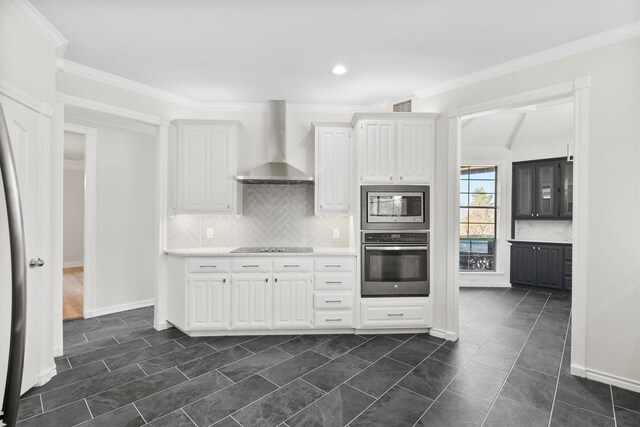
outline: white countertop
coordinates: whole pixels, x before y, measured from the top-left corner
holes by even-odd
[[[547,244],[545,243],[552,244],[557,244],[572,245],[572,241],[564,241],[556,240],[558,241],[550,240],[528,239],[507,239],[508,242],[523,243],[536,243]]]
[[[214,247],[212,248],[195,248],[173,249],[168,249],[164,251],[167,255],[182,256],[229,256],[252,257],[256,256],[263,257],[277,257],[286,256],[290,257],[307,256],[354,256],[358,253],[354,248],[344,247],[339,247],[335,248],[329,247],[314,247],[312,253],[230,253],[237,248],[233,247]]]

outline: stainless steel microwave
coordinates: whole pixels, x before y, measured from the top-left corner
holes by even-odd
[[[419,185],[373,185],[361,187],[361,230],[429,230],[429,186]]]

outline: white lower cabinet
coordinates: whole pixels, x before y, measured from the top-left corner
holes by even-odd
[[[270,275],[264,274],[236,274],[232,276],[231,290],[232,288],[231,297],[232,329],[269,329],[271,326],[271,294],[271,280]]]
[[[273,286],[273,328],[277,329],[312,328],[312,299],[313,293],[312,274],[284,274],[275,276]]]
[[[189,276],[188,285],[188,328],[193,330],[200,329],[229,329],[230,323],[230,279],[228,275],[224,274],[193,274]]]
[[[429,298],[370,298],[361,300],[361,328],[422,328],[431,326],[433,317],[431,301]]]

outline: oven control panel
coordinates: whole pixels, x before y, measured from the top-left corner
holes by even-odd
[[[401,243],[420,244],[429,243],[429,232],[364,232],[362,235],[362,244],[371,243]]]

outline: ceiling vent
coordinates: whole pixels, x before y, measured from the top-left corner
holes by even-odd
[[[412,110],[412,100],[410,99],[408,100],[397,103],[393,105],[393,112],[411,112]]]

